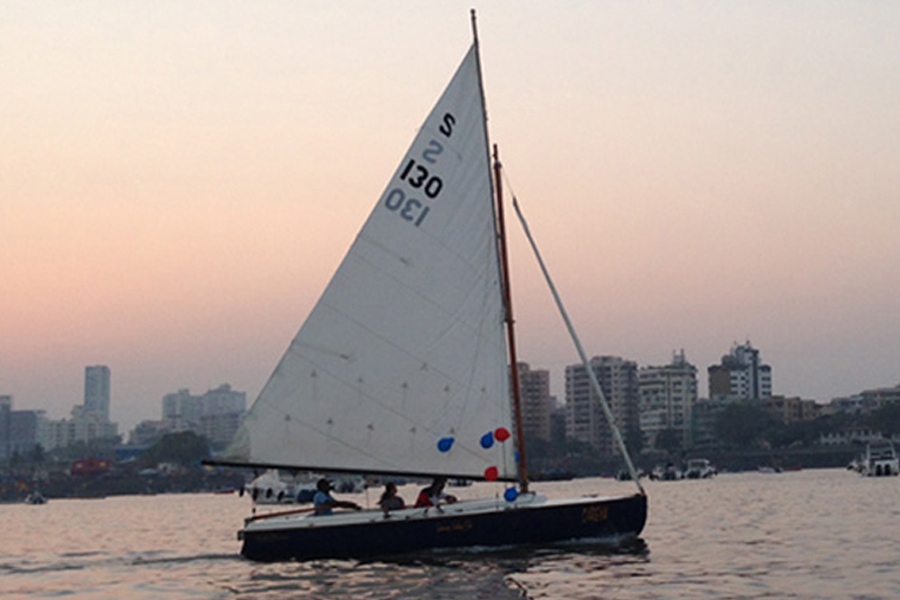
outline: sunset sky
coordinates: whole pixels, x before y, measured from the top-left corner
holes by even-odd
[[[226,381],[254,399],[344,254],[470,44],[469,2],[397,2],[4,2],[0,17],[0,392],[11,395],[16,409],[44,409],[56,420],[83,401],[84,366],[103,363],[112,369],[112,416],[124,434],[141,419],[159,419],[162,395],[185,387],[199,394]],[[643,366],[666,364],[683,348],[706,394],[706,369],[738,342],[751,341],[772,368],[774,393],[822,401],[900,382],[900,4],[885,2],[546,2],[491,1],[477,5],[491,140],[499,144],[506,172],[589,355],[620,355]],[[553,391],[563,397],[563,367],[578,360],[518,227],[511,223],[520,359],[551,371]]]

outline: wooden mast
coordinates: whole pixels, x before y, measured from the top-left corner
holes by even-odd
[[[496,208],[500,255],[502,268],[505,314],[510,363],[510,375],[513,399],[514,421],[519,462],[519,481],[522,493],[528,493],[528,477],[522,418],[521,401],[521,390],[518,367],[515,336],[515,332],[511,293],[506,233],[503,204],[501,171],[502,167],[499,157],[498,150],[495,143],[493,150],[495,183],[496,189]]]

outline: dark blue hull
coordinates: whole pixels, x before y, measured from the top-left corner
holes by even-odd
[[[582,500],[473,514],[434,515],[428,518],[408,519],[397,518],[373,520],[363,523],[309,527],[289,527],[261,531],[243,530],[242,556],[257,561],[305,560],[319,558],[369,558],[399,555],[427,550],[482,547],[531,546],[586,539],[622,542],[636,538],[643,529],[647,515],[647,498],[644,494],[611,499]]]

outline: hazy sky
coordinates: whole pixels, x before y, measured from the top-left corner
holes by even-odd
[[[183,387],[199,394],[226,381],[254,398],[330,277],[470,43],[469,2],[3,2],[0,19],[0,394],[13,394],[16,408],[45,408],[51,418],[62,418],[83,399],[84,366],[105,363],[112,371],[112,415],[124,432],[142,418],[159,418],[161,396]],[[772,367],[774,393],[820,400],[900,383],[900,4],[889,2],[486,2],[477,7],[491,135],[589,355],[620,355],[644,365],[665,365],[680,348],[698,368],[702,394],[706,392],[706,368],[748,338]],[[562,396],[563,366],[578,361],[517,226],[512,229],[520,359],[551,371],[552,389]]]

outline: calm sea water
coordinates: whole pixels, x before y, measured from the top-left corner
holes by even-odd
[[[257,564],[241,559],[235,533],[249,510],[249,500],[235,495],[179,495],[111,498],[99,500],[53,500],[45,506],[0,505],[0,598],[237,598],[490,599],[521,598],[543,599],[772,598],[900,598],[900,478],[867,479],[843,470],[817,470],[780,474],[723,474],[712,480],[645,483],[650,497],[650,515],[640,545],[628,552],[563,549],[515,554],[445,555],[407,563],[328,561],[301,563]],[[538,491],[555,496],[632,492],[634,485],[596,478],[537,485]],[[463,497],[495,493],[491,483],[451,490]],[[353,499],[374,504],[376,491]],[[400,493],[410,499],[416,489],[406,485]]]

